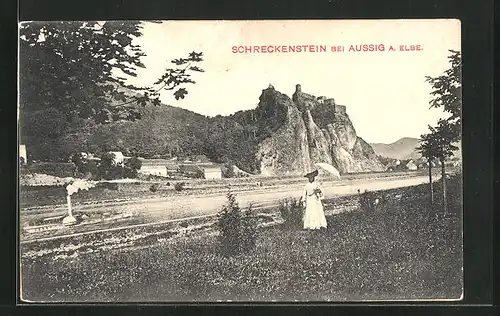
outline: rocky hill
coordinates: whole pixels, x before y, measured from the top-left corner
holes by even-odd
[[[263,174],[270,175],[300,174],[312,167],[314,163],[323,162],[332,164],[342,173],[373,171],[382,171],[384,168],[370,145],[357,135],[355,129],[346,112],[346,106],[336,104],[334,99],[330,99],[323,97],[318,97],[302,92],[301,86],[297,85],[296,90],[291,99],[287,96],[275,90],[272,86],[262,91],[259,104],[255,111],[257,115],[266,109],[271,109],[274,116],[273,121],[279,125],[271,135],[258,144],[257,156],[260,162],[260,169]]]

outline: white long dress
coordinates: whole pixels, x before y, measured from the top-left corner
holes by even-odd
[[[304,218],[304,229],[319,229],[322,227],[326,228],[327,224],[321,200],[323,199],[323,193],[315,193],[314,191],[317,189],[321,190],[318,183],[315,181],[306,184],[303,192],[302,199],[303,203],[305,200],[306,208]]]

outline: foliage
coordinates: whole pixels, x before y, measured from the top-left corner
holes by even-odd
[[[387,196],[381,192],[371,191],[366,191],[360,194],[359,193],[359,197],[358,201],[359,207],[362,211],[371,212],[383,209],[383,206],[386,204],[387,200]]]
[[[88,128],[95,129],[95,125],[117,121],[134,121],[141,116],[140,108],[149,105],[160,105],[159,96],[162,91],[167,91],[179,99],[184,98],[187,93],[186,85],[195,83],[191,78],[191,73],[204,71],[197,65],[203,60],[202,53],[192,52],[185,58],[178,58],[171,61],[174,67],[166,69],[163,75],[150,87],[137,87],[126,84],[127,78],[135,77],[138,68],[144,68],[141,58],[145,55],[140,46],[134,44],[136,39],[142,36],[142,28],[145,22],[122,21],[96,22],[25,22],[20,25],[20,120],[20,139],[29,149],[30,159],[49,161],[65,161],[76,151],[93,151],[87,140],[90,136]],[[101,146],[101,152],[116,150]]]
[[[21,110],[25,111],[45,109],[53,107],[60,111],[69,118],[73,115],[84,118],[93,118],[96,122],[103,123],[116,119],[134,119],[138,117],[137,112],[127,101],[126,89],[143,92],[141,96],[134,97],[132,101],[143,106],[148,102],[159,105],[159,90],[175,90],[174,95],[177,99],[184,98],[187,91],[183,85],[194,82],[188,73],[204,71],[196,65],[202,61],[202,53],[192,52],[185,58],[179,58],[172,61],[177,67],[166,69],[163,75],[155,82],[153,87],[140,88],[125,84],[126,78],[120,76],[135,77],[137,68],[144,68],[141,57],[146,56],[139,45],[134,44],[134,40],[142,36],[143,22],[123,21],[111,21],[102,23],[93,21],[85,22],[75,22],[30,22],[22,23],[20,29],[20,50],[21,54],[20,67]]]
[[[177,191],[183,191],[185,188],[185,183],[183,182],[176,182],[174,185],[174,189]]]
[[[428,127],[431,132],[431,133],[426,134],[422,134],[420,138],[420,145],[416,148],[419,153],[429,161],[427,162],[431,162],[437,157],[439,150],[439,145],[437,141],[436,134],[432,131],[436,131],[433,127],[429,125]]]
[[[158,191],[160,187],[160,184],[159,183],[155,183],[151,185],[149,189],[150,191],[154,193]]]
[[[445,71],[442,75],[435,77],[426,76],[426,81],[431,85],[432,89],[431,95],[434,97],[430,102],[431,108],[441,108],[450,115],[446,120],[450,128],[450,132],[453,138],[458,139],[461,133],[461,117],[462,95],[461,72],[461,52],[450,50],[451,55],[448,56],[450,64],[450,68]]]
[[[458,141],[459,137],[454,130],[456,127],[447,120],[442,120],[442,119],[438,121],[438,126],[431,129],[431,133],[434,135],[435,141],[437,144],[438,151],[437,152],[437,157],[443,162],[448,158],[452,156],[454,151],[459,148],[453,145],[454,142]]]
[[[136,157],[131,158],[123,164],[118,164],[114,162],[115,157],[113,153],[106,153],[101,156],[101,160],[97,168],[97,173],[96,178],[110,180],[114,179],[129,178],[136,178],[138,174],[138,169],[140,169],[142,164],[140,160]]]
[[[220,246],[222,253],[229,256],[247,252],[251,250],[255,246],[257,235],[257,223],[255,219],[252,215],[252,207],[250,206],[248,210],[244,212],[240,209],[235,196],[230,190],[227,194],[227,199],[228,201],[219,212],[217,225],[220,232]]]
[[[301,204],[300,199],[294,198],[287,198],[289,199],[280,200],[279,203],[278,208],[282,217],[284,221],[284,227],[296,229],[297,228],[301,228],[303,223],[303,208]]]
[[[253,214],[254,210],[252,205],[250,204],[248,208],[244,211],[244,215],[242,218],[242,223],[241,228],[242,226],[241,243],[241,252],[247,252],[251,251],[255,247],[258,235],[258,222],[257,218]]]
[[[124,162],[125,176],[127,178],[136,178],[138,175],[138,170],[140,170],[142,166],[142,161],[136,157],[132,157],[127,160]]]
[[[125,166],[129,167],[131,169],[137,170],[141,169],[142,165],[142,161],[136,157],[131,157],[125,162]]]

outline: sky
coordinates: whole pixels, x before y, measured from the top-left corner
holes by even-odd
[[[449,49],[460,50],[460,22],[456,20],[386,20],[282,21],[166,21],[160,24],[145,23],[142,37],[135,40],[147,55],[142,60],[147,68],[138,70],[138,76],[128,81],[136,85],[149,86],[161,76],[165,68],[174,66],[170,60],[186,56],[192,51],[203,52],[204,60],[200,65],[206,72],[193,74],[196,84],[186,86],[188,94],[184,100],[177,100],[166,90],[160,98],[164,103],[193,111],[207,116],[227,115],[240,110],[252,109],[256,107],[263,89],[271,84],[279,91],[291,97],[297,84],[301,84],[303,93],[334,98],[337,104],[345,105],[358,135],[370,143],[391,143],[403,137],[418,137],[427,131],[427,124],[434,125],[440,117],[447,116],[439,109],[429,109],[431,87],[425,80],[425,76],[439,76],[450,66],[447,58]],[[232,53],[232,46],[242,46],[269,45],[326,45],[328,52],[274,53]],[[385,51],[348,52],[350,45],[360,45],[364,44],[384,45]],[[420,45],[421,51],[400,51],[400,45]],[[344,52],[331,52],[331,46],[344,46]],[[396,51],[388,51],[391,44]]]

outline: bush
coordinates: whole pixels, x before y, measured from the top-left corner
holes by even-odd
[[[75,153],[71,158],[71,162],[74,163],[79,173],[85,173],[85,171],[83,170],[86,164],[83,157],[81,153]]]
[[[125,178],[137,178],[138,174],[138,170],[136,169],[128,168],[130,167],[126,166],[123,169],[123,174]]]
[[[220,232],[220,245],[222,253],[226,255],[233,255],[247,252],[253,249],[256,243],[257,235],[257,222],[256,218],[252,216],[252,207],[250,206],[247,211],[242,212],[233,193],[228,192],[227,196],[228,202],[219,212],[217,225]]]
[[[81,172],[82,172],[87,175],[91,178],[98,178],[99,176],[99,171],[98,164],[94,161],[88,161],[85,165]]]
[[[280,200],[278,208],[283,219],[285,227],[290,228],[299,228],[302,226],[303,218],[303,209],[301,204],[300,199],[294,198],[289,198],[284,200]]]
[[[185,183],[183,182],[178,182],[174,184],[174,188],[176,191],[180,191],[184,190]]]
[[[149,189],[150,191],[154,193],[157,192],[160,187],[160,184],[158,183],[154,183],[156,184],[152,184]]]
[[[380,209],[381,205],[385,203],[386,202],[386,198],[384,194],[378,192],[366,191],[365,192],[360,194],[359,197],[359,206],[361,210],[365,211],[372,212],[378,209]]]
[[[133,170],[137,170],[141,169],[142,165],[142,161],[138,158],[136,157],[132,157],[125,162],[125,166]]]

